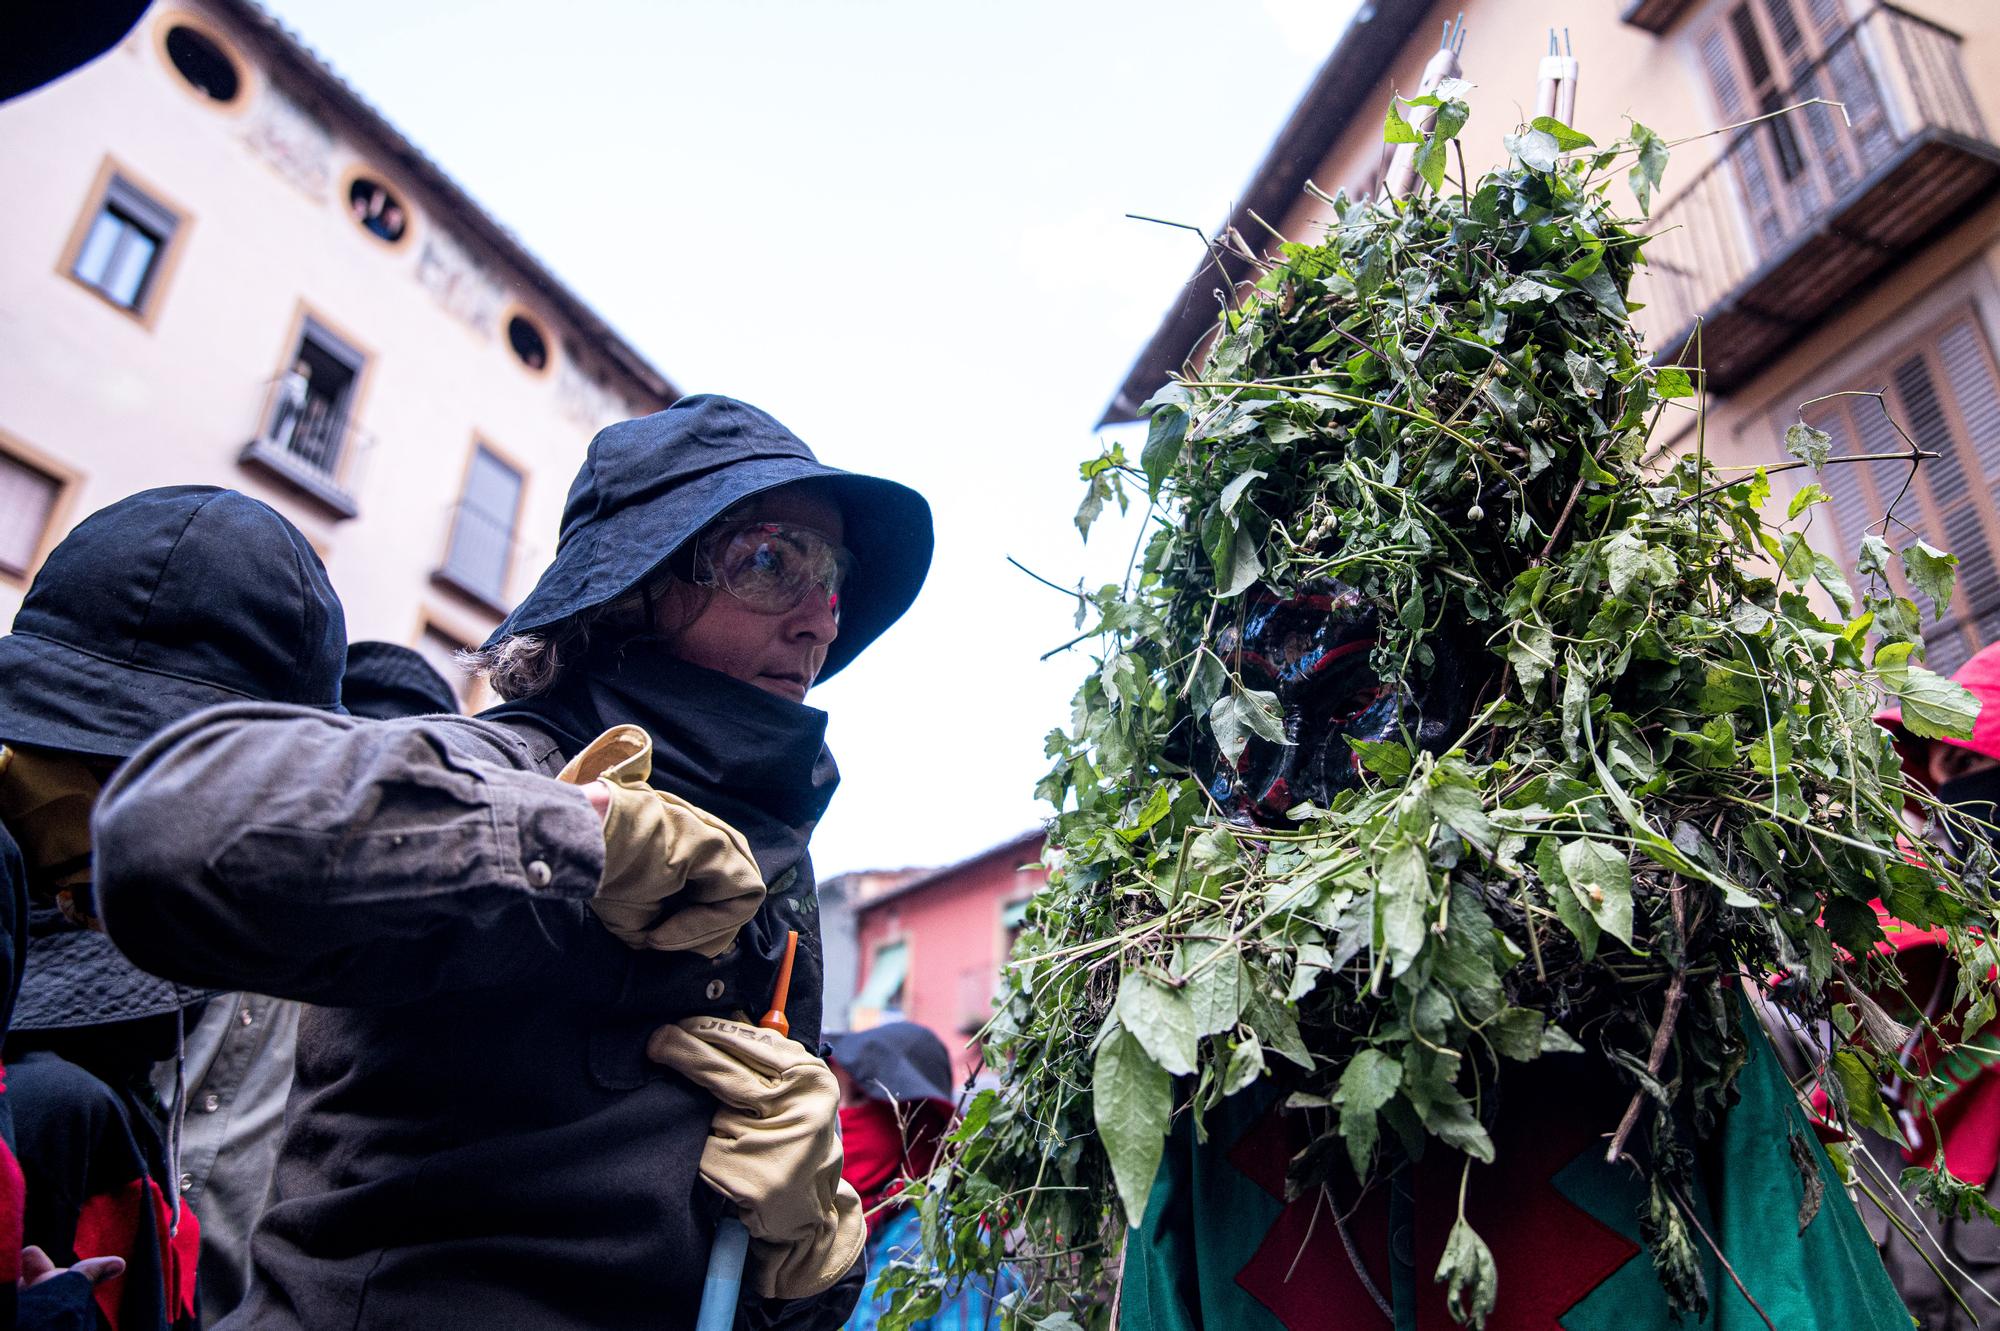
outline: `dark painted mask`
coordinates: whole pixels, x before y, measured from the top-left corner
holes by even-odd
[[[1385,686],[1370,663],[1377,637],[1378,613],[1355,588],[1325,578],[1309,584],[1296,596],[1280,599],[1261,587],[1249,592],[1245,617],[1217,634],[1216,653],[1238,673],[1246,689],[1275,692],[1281,706],[1287,743],[1278,744],[1252,736],[1233,768],[1207,740],[1201,744],[1196,770],[1215,799],[1236,817],[1268,825],[1282,822],[1286,810],[1303,801],[1326,806],[1340,791],[1360,785],[1360,765],[1349,739],[1376,741],[1401,738],[1406,728],[1421,747],[1437,750],[1461,734],[1471,712],[1468,662],[1484,659],[1483,653],[1459,651],[1439,636],[1435,669],[1415,691]]]

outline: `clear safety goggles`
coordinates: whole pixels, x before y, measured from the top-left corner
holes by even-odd
[[[840,616],[840,593],[853,567],[852,553],[814,530],[780,523],[747,523],[723,528],[704,538],[697,551],[693,580],[699,585],[719,587],[755,611],[776,615],[792,610],[817,589],[823,589],[836,623]]]

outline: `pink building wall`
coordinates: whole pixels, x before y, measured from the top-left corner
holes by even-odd
[[[927,1026],[945,1042],[961,1075],[971,1072],[978,1059],[969,1047],[967,1032],[988,1020],[1009,946],[1008,906],[1026,900],[1047,879],[1043,869],[1022,867],[1040,860],[1043,836],[1036,830],[954,865],[925,874],[858,903],[859,992],[866,993],[871,975],[886,949],[900,942],[908,951],[900,1003],[893,1008],[852,1008],[852,1025],[862,1028],[899,1017]]]

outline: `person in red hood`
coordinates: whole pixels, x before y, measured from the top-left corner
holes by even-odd
[[[1956,1178],[1986,1188],[1989,1200],[2000,1201],[2000,1034],[2000,1020],[1946,1050],[1930,1035],[1915,1036],[1904,1061],[1926,1080],[1901,1086],[1902,1157],[1907,1165],[1945,1169]],[[1971,739],[1922,739],[1904,727],[1899,709],[1887,708],[1874,718],[1894,734],[1906,775],[1968,821],[1933,819],[1925,834],[1944,841],[1984,832],[2000,841],[2000,833],[1981,824],[2000,824],[2000,643],[1977,652],[1952,678],[1982,703]],[[1990,1317],[1997,1304],[1980,1289],[2000,1291],[2000,1227],[1983,1218],[1956,1220],[1905,1210],[1901,1217],[1914,1231],[1919,1214],[1956,1270],[1939,1261],[1957,1289],[1957,1299],[1943,1287],[1925,1259],[1898,1231],[1875,1217],[1885,1265],[1913,1315],[1927,1328],[1969,1328],[1975,1325],[1958,1299]],[[1952,998],[1954,977],[1944,946],[1944,930],[1920,930],[1884,914],[1882,923],[1911,1004],[1925,1005],[1924,1017],[1939,1018]]]
[[[861,1196],[868,1233],[867,1254],[870,1282],[843,1331],[874,1331],[892,1300],[873,1280],[892,1262],[926,1264],[917,1210],[900,1196],[907,1185],[930,1172],[955,1117],[950,1057],[938,1035],[913,1022],[892,1022],[864,1031],[828,1035],[830,1062],[841,1091],[840,1127],[844,1152],[842,1174]],[[1019,1286],[1012,1272],[1003,1269],[998,1278],[971,1277],[945,1296],[936,1311],[914,1322],[910,1331],[978,1331],[999,1325],[999,1302]]]

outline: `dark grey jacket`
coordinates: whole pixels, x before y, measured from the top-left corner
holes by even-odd
[[[255,1231],[253,1289],[228,1328],[672,1328],[693,1324],[717,1202],[696,1173],[714,1104],[644,1056],[646,1035],[661,1022],[692,1013],[757,1009],[753,975],[732,961],[629,950],[610,936],[585,906],[602,873],[602,828],[582,792],[547,779],[564,762],[553,741],[526,726],[447,716],[373,723],[283,706],[248,704],[214,708],[162,733],[125,766],[104,793],[95,820],[98,890],[107,932],[138,965],[181,981],[304,1000],[294,1085],[272,1204]],[[762,1309],[753,1321],[835,1327],[846,1317],[858,1279],[815,1299]],[[799,917],[812,909],[776,890],[764,910]]]

